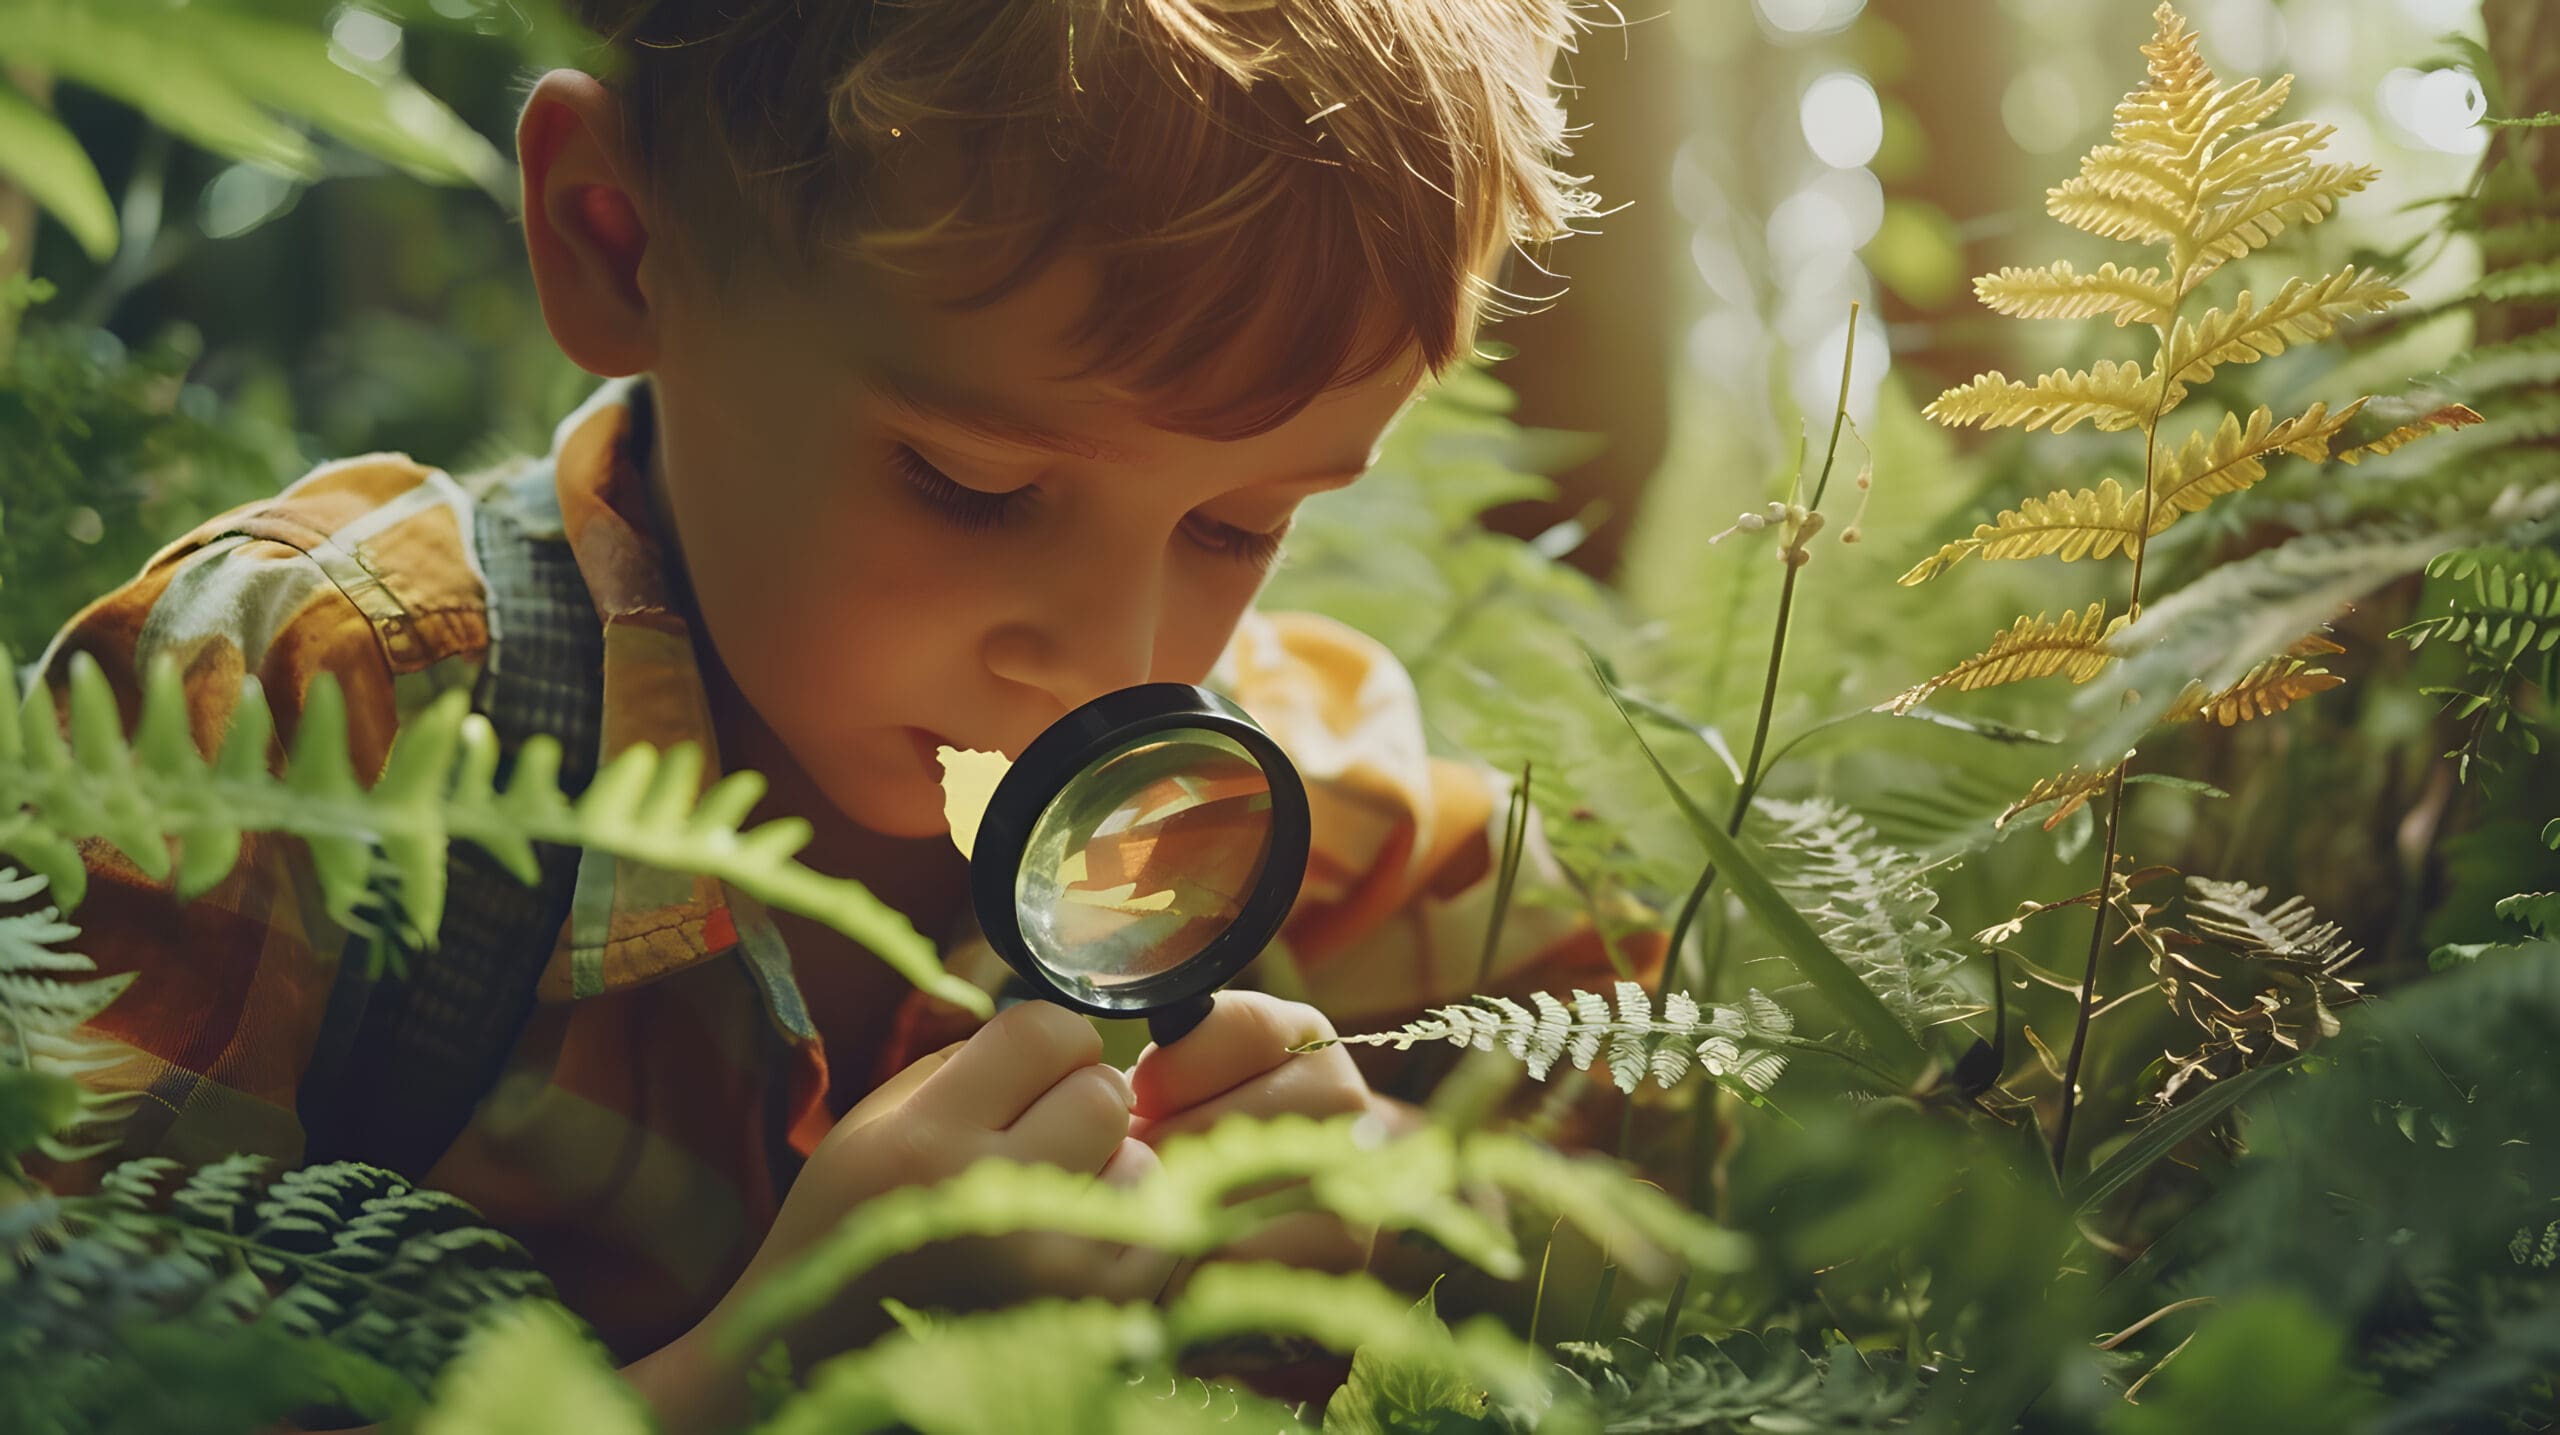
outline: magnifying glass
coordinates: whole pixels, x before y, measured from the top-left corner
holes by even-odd
[[[1275,937],[1301,890],[1309,848],[1308,806],[1302,779],[1275,741],[1235,705],[1202,687],[1162,682],[1119,690],[1094,699],[1045,729],[997,779],[971,829],[968,765],[992,772],[1001,757],[942,751],[954,837],[970,860],[975,914],[990,945],[1040,996],[1091,1016],[1145,1019],[1158,1046],[1178,1040],[1210,1012],[1214,995]]]

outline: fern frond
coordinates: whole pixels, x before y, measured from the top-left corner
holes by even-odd
[[[2498,900],[2493,907],[2495,915],[2524,924],[2538,937],[2560,937],[2560,892],[2534,891],[2513,894]]]
[[[2104,559],[2121,550],[2129,556],[2139,551],[2143,509],[2139,492],[2129,493],[2111,476],[2094,489],[2054,493],[2024,500],[2018,508],[2001,512],[1993,522],[1978,525],[1972,537],[1951,541],[1898,579],[1904,587],[1927,581],[1969,557],[2011,560],[2053,555],[2066,562],[2088,557]]]
[[[2214,308],[2197,317],[2178,320],[2167,343],[2162,367],[2182,384],[2204,383],[2220,365],[2252,362],[2284,352],[2290,343],[2321,340],[2335,332],[2340,322],[2353,314],[2379,312],[2408,296],[2378,272],[2351,267],[2317,280],[2290,278],[2262,305],[2245,289],[2228,309]]]
[[[180,1176],[181,1164],[159,1157],[128,1161],[107,1172],[94,1196],[40,1195],[0,1214],[0,1348],[45,1348],[65,1355],[107,1349],[132,1326],[215,1304],[234,1321],[270,1323],[294,1337],[317,1339],[383,1364],[423,1390],[460,1345],[474,1320],[502,1301],[555,1298],[549,1281],[511,1239],[482,1225],[468,1204],[374,1168],[341,1163],[274,1173],[263,1157],[233,1156]]]
[[[2012,381],[1995,369],[1944,392],[1924,410],[1924,416],[1948,426],[2021,427],[2031,430],[2048,426],[2058,434],[2086,420],[2102,431],[2121,431],[2151,420],[2156,404],[2164,412],[2184,398],[2184,386],[2172,384],[2166,402],[2161,402],[2159,389],[2139,363],[2103,360],[2087,371],[2056,370],[2029,382]]]
[[[1836,1435],[1907,1428],[1924,1390],[1922,1375],[1905,1362],[1841,1343],[1812,1358],[1796,1347],[1786,1331],[1761,1341],[1688,1334],[1667,1361],[1644,1342],[1622,1339],[1604,1345],[1570,1344],[1562,1349],[1562,1374],[1586,1390],[1601,1429],[1630,1432],[1821,1431]]]
[[[2361,955],[2335,922],[2324,922],[2304,900],[2295,896],[2267,909],[2267,888],[2189,876],[2186,920],[2194,935],[2171,933],[2151,949],[2154,973],[2170,1006],[2205,1034],[2202,1046],[2166,1058],[2157,1104],[2170,1105],[2201,1084],[2271,1060],[2291,1056],[2339,1030],[2334,1008],[2355,1001],[2361,984],[2338,974]]]
[[[2351,467],[2367,456],[2387,455],[2415,440],[2441,430],[2455,430],[2486,423],[2485,417],[2464,404],[2446,403],[2415,413],[2396,411],[2392,416],[2398,421],[2378,436],[2355,443],[2334,456]],[[2527,441],[2540,435],[2528,433],[2515,436],[2518,441]],[[2378,402],[2369,407],[2374,414],[2384,412],[2384,405]]]
[[[2223,264],[2266,246],[2292,224],[2315,224],[2327,218],[2341,199],[2366,187],[2380,176],[2376,168],[2359,164],[2302,165],[2297,173],[2249,191],[2206,212],[2185,238],[2191,254],[2187,286],[2190,290]]]
[[[2166,320],[2174,300],[2157,267],[2138,271],[2105,262],[2095,273],[2079,274],[2066,260],[2038,268],[2007,267],[1974,280],[1975,295],[1994,311],[2015,317],[2076,319],[2106,314],[2120,327],[2133,323],[2157,324]]]
[[[811,836],[805,821],[781,818],[745,832],[738,827],[764,792],[761,776],[740,771],[701,791],[702,753],[686,744],[665,753],[634,743],[605,765],[575,802],[558,789],[559,745],[545,735],[524,744],[505,790],[496,788],[497,736],[461,691],[447,693],[403,726],[370,789],[352,771],[344,697],[326,673],[306,693],[299,729],[281,775],[267,770],[273,719],[253,680],[246,684],[216,758],[207,764],[191,739],[182,680],[165,656],[146,674],[135,732],[128,743],[115,695],[94,659],[82,652],[68,665],[70,742],[64,743],[51,694],[38,685],[0,719],[0,790],[16,794],[16,805],[0,814],[0,851],[18,854],[74,910],[87,882],[74,840],[104,836],[156,881],[174,876],[181,899],[198,895],[232,870],[247,830],[290,832],[305,839],[332,918],[354,931],[368,927],[358,909],[381,857],[396,874],[403,917],[431,942],[442,910],[447,842],[458,837],[483,848],[527,882],[535,875],[534,840],[589,847],[672,871],[711,873],[769,904],[822,921],[860,942],[919,987],[981,1015],[992,1009],[982,990],[943,971],[932,944],[860,883],[819,874],[793,860]],[[0,695],[14,695],[16,669],[0,653]]]
[[[2267,458],[2283,451],[2318,462],[2329,458],[2329,440],[2359,413],[2366,401],[2359,399],[2332,413],[2320,402],[2293,418],[2278,423],[2264,405],[2252,411],[2245,422],[2228,413],[2212,434],[2191,433],[2164,463],[2156,477],[2151,536],[2156,536],[2185,514],[2201,511],[2217,497],[2247,489],[2265,477]]]
[[[2507,303],[2544,300],[2560,297],[2560,257],[2541,262],[2495,270],[2484,276],[2457,296],[2458,302]]]
[[[2062,673],[2076,683],[2086,683],[2114,660],[2106,642],[2126,621],[2124,614],[2108,620],[2103,602],[2093,602],[2087,609],[2048,620],[2044,614],[2020,618],[1979,654],[1899,694],[1888,704],[1892,711],[1904,714],[1940,690],[1970,691]]]
[[[79,1029],[105,1010],[133,981],[135,973],[67,980],[66,975],[96,972],[92,959],[61,946],[77,937],[80,929],[60,920],[59,908],[49,906],[0,918],[0,1070],[23,1070],[71,1079],[113,1064],[117,1059],[108,1044],[79,1036]],[[28,1143],[56,1161],[73,1161],[111,1148],[114,1126],[139,1097],[136,1092],[105,1096],[83,1090],[77,1126],[31,1133]],[[0,867],[0,909],[37,897],[47,885],[41,876],[22,877],[14,868]],[[25,1148],[0,1145],[0,1162]]]
[[[1786,1058],[1773,1042],[1792,1033],[1792,1020],[1781,1006],[1755,992],[1740,1006],[1703,1008],[1687,992],[1666,992],[1658,1016],[1641,984],[1622,980],[1615,984],[1616,1009],[1599,993],[1577,990],[1564,1002],[1545,992],[1532,993],[1536,1016],[1507,997],[1474,997],[1475,1004],[1434,1007],[1427,1016],[1391,1031],[1342,1035],[1339,1042],[1407,1049],[1418,1043],[1443,1042],[1488,1051],[1498,1045],[1522,1062],[1532,1079],[1543,1080],[1560,1061],[1584,1071],[1606,1051],[1610,1073],[1619,1090],[1632,1091],[1648,1077],[1668,1089],[1696,1065],[1708,1076],[1737,1081],[1754,1093],[1767,1090],[1782,1070]]]
[[[2160,718],[2166,723],[2204,718],[2225,727],[2283,711],[2298,700],[2344,684],[2344,678],[2319,667],[2301,657],[2281,655],[2257,664],[2232,685],[2213,693],[2200,684],[2191,684]]]
[[[2199,147],[2200,129],[2214,102],[2216,77],[2199,52],[2196,35],[2165,2],[2155,10],[2156,36],[2141,47],[2147,62],[2146,84],[2120,100],[2112,115],[2112,132],[2118,146],[2139,147],[2172,158],[2188,158]]]
[[[1976,952],[1937,914],[1939,863],[1927,861],[1885,840],[1866,819],[1827,799],[1816,798],[1800,804],[1762,798],[1754,806],[1780,824],[1769,840],[1770,851],[1787,859],[1775,876],[1781,888],[1904,1025],[1914,1033],[1981,1010],[1961,985],[1961,974]]]
[[[2058,804],[2042,825],[2048,831],[2089,802],[2107,786],[2117,770],[2117,765],[2094,771],[2085,771],[2076,765],[2064,773],[2039,780],[1994,820],[1994,828],[2002,828],[2021,814],[2048,803]]]
[[[2099,237],[2141,244],[2166,244],[2183,234],[2192,216],[2182,200],[2112,178],[2082,174],[2047,190],[2046,212],[2056,220]]]
[[[431,1406],[419,1414],[417,1435],[546,1435],[575,1430],[582,1435],[648,1435],[655,1427],[637,1391],[617,1373],[608,1353],[568,1310],[552,1305],[529,1302],[502,1310],[474,1332],[440,1378]]]
[[[1747,1243],[1605,1161],[1572,1159],[1518,1135],[1424,1129],[1382,1143],[1355,1117],[1315,1121],[1295,1115],[1266,1120],[1236,1117],[1165,1143],[1158,1169],[1131,1187],[1110,1186],[1057,1166],[988,1160],[936,1185],[898,1187],[865,1203],[863,1220],[843,1223],[757,1289],[720,1339],[733,1353],[752,1352],[781,1329],[828,1304],[846,1284],[885,1260],[935,1241],[1035,1230],[1139,1246],[1178,1255],[1207,1255],[1296,1210],[1325,1209],[1357,1225],[1422,1232],[1500,1279],[1514,1279],[1527,1268],[1509,1233],[1461,1198],[1470,1183],[1485,1183],[1565,1217],[1635,1272],[1661,1274],[1683,1259],[1702,1270],[1738,1270],[1749,1260]],[[1241,1201],[1246,1192],[1285,1187],[1289,1198]]]

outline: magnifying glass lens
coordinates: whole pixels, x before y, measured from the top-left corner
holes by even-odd
[[[1261,765],[1240,745],[1214,730],[1174,728],[1147,733],[1105,753],[1070,780],[1039,814],[1024,851],[1013,893],[1019,929],[1033,957],[1065,988],[1088,994],[1159,975],[1193,959],[1235,922],[1257,889],[1273,848],[1273,784]]]

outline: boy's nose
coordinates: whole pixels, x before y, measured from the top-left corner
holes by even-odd
[[[984,657],[989,670],[1002,679],[1039,689],[1051,697],[1060,716],[1105,693],[1149,681],[1153,672],[1159,613],[1154,585],[1135,573],[1121,583],[1088,585],[1073,598],[995,629],[987,638]]]

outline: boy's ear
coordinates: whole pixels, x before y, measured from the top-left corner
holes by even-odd
[[[651,239],[643,192],[636,184],[619,100],[593,75],[556,69],[538,80],[519,118],[517,145],[523,188],[523,219],[530,262],[546,325],[567,358],[598,376],[616,377],[643,372],[655,364],[658,318],[641,267]]]

